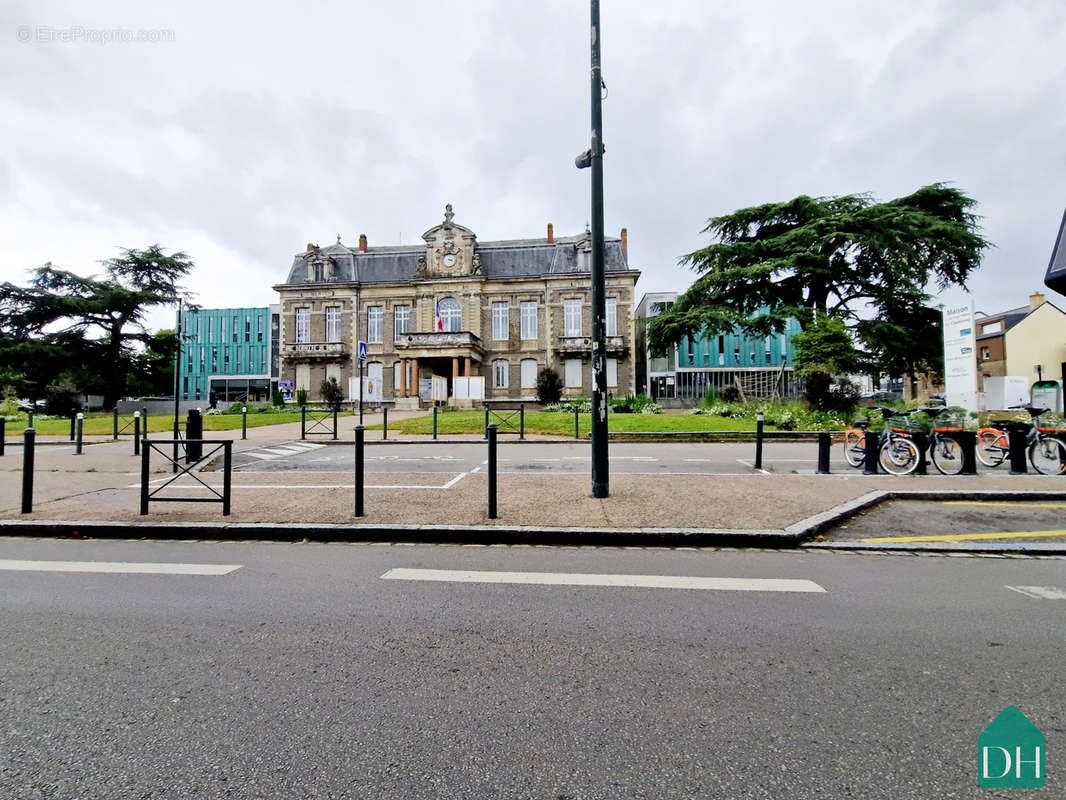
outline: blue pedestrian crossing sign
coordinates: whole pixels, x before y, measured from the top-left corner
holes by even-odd
[[[361,361],[367,361],[367,343],[364,341],[358,341],[358,359]]]

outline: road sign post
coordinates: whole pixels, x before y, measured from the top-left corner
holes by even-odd
[[[359,392],[359,425],[363,425],[363,404],[364,382],[364,367],[367,360],[367,342],[363,341],[358,341],[358,356],[360,367]]]

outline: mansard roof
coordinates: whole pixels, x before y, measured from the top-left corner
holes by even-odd
[[[338,242],[329,247],[300,253],[295,256],[287,278],[282,285],[307,285],[307,259],[317,253],[330,259],[333,265],[331,278],[318,283],[349,283],[372,284],[436,281],[441,279],[415,277],[419,258],[426,255],[425,244],[371,248],[364,252],[346,246]],[[553,243],[545,239],[506,240],[474,243],[474,251],[480,258],[483,275],[486,280],[590,273],[590,267],[579,266],[578,253],[589,246],[590,235],[586,233],[577,236],[555,237]],[[606,273],[630,271],[620,238],[605,237],[604,257]]]

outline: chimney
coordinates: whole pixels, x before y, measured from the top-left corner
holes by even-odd
[[[359,241],[359,252],[366,252],[368,247],[367,242],[367,238],[366,234],[360,234]]]
[[[553,244],[554,242],[553,224],[549,222],[547,225],[547,240],[548,244]]]
[[[628,262],[628,237],[627,228],[623,227],[621,230],[621,245],[623,253],[624,259]]]
[[[1029,299],[1030,309],[1034,310],[1045,302],[1045,295],[1040,292],[1034,292]]]

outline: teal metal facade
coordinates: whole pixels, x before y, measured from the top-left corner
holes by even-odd
[[[792,338],[801,331],[798,321],[792,319],[783,333],[766,336],[754,336],[736,331],[702,336],[694,340],[686,337],[678,345],[677,369],[722,368],[779,368],[783,362],[788,366],[793,366],[794,354]]]
[[[179,379],[179,389],[182,399],[226,402],[246,399],[252,402],[269,400],[273,382],[277,381],[276,360],[272,351],[272,316],[270,307],[211,309],[202,308],[183,311],[182,318],[184,332]]]

